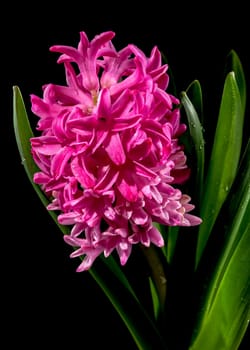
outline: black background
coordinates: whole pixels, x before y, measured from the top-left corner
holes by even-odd
[[[185,90],[191,81],[198,79],[202,86],[205,98],[206,116],[210,121],[206,128],[213,128],[216,117],[223,84],[223,71],[226,57],[230,50],[234,49],[241,59],[248,83],[250,84],[250,64],[249,39],[250,27],[247,8],[238,2],[232,6],[218,8],[201,2],[197,5],[166,2],[139,3],[117,2],[113,5],[70,1],[64,4],[38,2],[31,5],[7,5],[1,12],[1,106],[2,130],[1,134],[2,218],[2,241],[1,248],[3,279],[1,288],[4,294],[1,314],[4,322],[4,334],[7,342],[3,349],[10,349],[15,346],[33,349],[42,348],[59,348],[62,344],[68,349],[80,349],[97,348],[101,344],[108,349],[137,349],[125,327],[114,309],[92,278],[88,273],[77,274],[75,270],[79,261],[68,258],[72,249],[63,242],[61,233],[49,217],[32,188],[22,167],[16,145],[12,122],[12,88],[15,84],[20,88],[29,113],[29,94],[34,93],[41,96],[41,86],[46,83],[64,83],[64,68],[56,63],[57,54],[49,52],[49,47],[55,44],[62,44],[74,46],[78,44],[80,31],[85,31],[90,39],[97,34],[107,30],[113,30],[116,34],[113,42],[117,48],[121,48],[133,42],[148,55],[155,44],[166,55],[176,81],[178,92]],[[246,349],[245,343],[240,347]]]

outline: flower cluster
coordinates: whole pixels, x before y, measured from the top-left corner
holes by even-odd
[[[37,129],[42,135],[31,138],[32,155],[40,170],[34,176],[34,183],[39,184],[51,200],[48,210],[59,210],[58,222],[63,225],[72,225],[71,233],[64,236],[65,242],[75,247],[72,257],[84,257],[76,271],[88,270],[99,255],[103,253],[106,258],[116,249],[122,266],[127,262],[134,244],[140,243],[147,247],[152,243],[160,247],[164,245],[164,239],[153,223],[175,226],[191,226],[200,224],[202,219],[189,213],[195,207],[190,202],[191,198],[174,185],[186,182],[190,173],[183,148],[179,141],[179,137],[187,128],[180,120],[179,100],[166,92],[169,80],[167,64],[162,64],[160,50],[154,46],[149,58],[137,47],[131,44],[117,52],[112,42],[115,34],[111,30],[96,36],[90,42],[85,32],[81,32],[78,48],[59,45],[50,47],[51,51],[61,53],[57,63],[64,63],[67,86],[48,84],[43,87],[43,98],[31,94],[32,112],[39,117]]]

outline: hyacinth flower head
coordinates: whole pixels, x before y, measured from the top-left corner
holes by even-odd
[[[57,63],[64,64],[67,86],[48,84],[43,87],[43,98],[31,94],[32,110],[39,118],[37,129],[42,135],[31,138],[32,152],[35,161],[41,171],[34,174],[34,179],[52,200],[47,209],[60,211],[58,222],[63,225],[72,225],[71,234],[64,237],[66,243],[79,248],[72,253],[72,257],[85,256],[77,271],[82,271],[90,268],[97,256],[103,253],[107,257],[116,249],[122,265],[127,262],[134,244],[140,243],[147,247],[152,243],[161,248],[164,244],[164,239],[154,223],[175,226],[191,226],[200,224],[202,219],[189,213],[195,207],[190,202],[191,198],[176,187],[188,179],[190,174],[184,150],[178,139],[186,129],[185,124],[181,123],[179,101],[176,97],[166,92],[169,80],[167,64],[162,64],[160,50],[155,46],[148,58],[136,45],[129,45],[117,52],[112,42],[115,32],[109,31],[96,36],[90,42],[85,32],[80,32],[80,41],[77,48],[57,45],[51,47],[51,51],[61,53]]]
[[[148,55],[132,43],[118,51],[113,43],[114,31],[105,31],[90,40],[82,30],[78,46],[53,45],[49,50],[58,55],[58,64],[63,65],[66,78],[65,85],[47,84],[42,87],[42,96],[31,94],[31,110],[35,119],[36,133],[32,132],[20,91],[14,86],[14,131],[23,165],[35,191],[63,234],[64,240],[72,249],[71,258],[81,258],[76,271],[88,271],[108,297],[126,325],[139,350],[179,350],[241,350],[240,345],[248,326],[250,315],[250,253],[250,228],[249,224],[250,206],[250,138],[243,138],[246,101],[246,83],[243,69],[238,56],[233,50],[228,54],[220,106],[215,130],[206,134],[204,127],[206,115],[203,110],[203,94],[199,81],[195,80],[179,96],[171,91],[169,68],[156,45]],[[125,267],[134,248],[131,270]],[[205,143],[208,135],[213,142]]]

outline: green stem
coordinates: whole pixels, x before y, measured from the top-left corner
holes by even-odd
[[[151,245],[150,247],[141,246],[143,252],[146,258],[151,270],[151,276],[158,294],[159,301],[161,308],[162,312],[164,310],[166,298],[167,286],[167,279],[165,273],[164,267],[154,246]]]

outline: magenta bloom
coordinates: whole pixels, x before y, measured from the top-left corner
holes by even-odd
[[[122,265],[126,263],[130,255],[133,244],[140,243],[147,247],[152,243],[159,247],[164,246],[164,239],[153,223],[175,226],[191,226],[200,224],[202,219],[190,214],[194,207],[190,202],[191,198],[174,186],[188,180],[190,172],[187,166],[184,151],[178,140],[179,136],[187,129],[180,121],[179,100],[166,92],[169,79],[167,72],[167,65],[162,65],[160,52],[157,47],[153,48],[149,58],[135,45],[130,45],[117,52],[112,42],[115,34],[109,31],[96,36],[91,42],[84,32],[80,32],[80,41],[77,48],[66,46],[52,46],[51,51],[61,53],[57,63],[64,63],[67,86],[48,84],[43,87],[43,98],[31,94],[32,110],[39,118],[37,130],[41,132],[40,136],[31,138],[31,144],[33,157],[40,170],[34,177],[34,182],[40,185],[51,200],[48,210],[59,210],[58,220],[61,225],[72,225],[71,233],[64,236],[65,242],[75,247],[72,257],[84,256],[84,258],[76,271],[88,270],[102,252],[106,258],[116,249]]]

